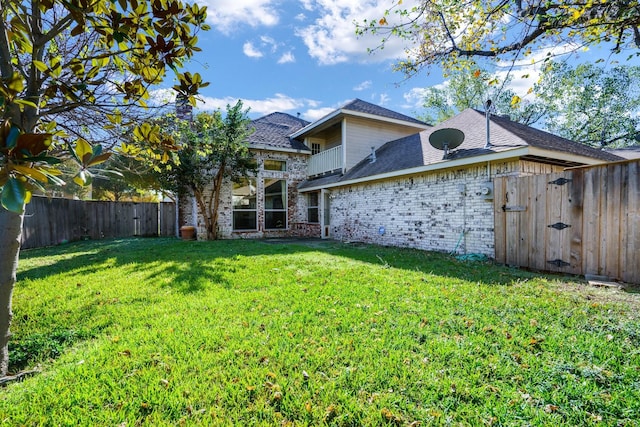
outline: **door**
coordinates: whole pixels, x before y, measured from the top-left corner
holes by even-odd
[[[321,217],[322,231],[321,235],[323,239],[327,239],[331,237],[330,228],[330,191],[326,190],[322,190],[322,208],[321,212],[322,218]]]

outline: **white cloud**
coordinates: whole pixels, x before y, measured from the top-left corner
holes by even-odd
[[[275,7],[276,3],[274,0],[198,0],[200,5],[206,5],[208,9],[208,20],[214,28],[225,34],[229,34],[240,25],[247,25],[254,28],[264,26],[271,27],[279,24],[279,14]]]
[[[282,64],[291,63],[295,62],[295,58],[294,54],[290,51],[289,51],[287,52],[286,52],[281,56],[277,62],[278,64]]]
[[[325,108],[320,108],[308,109],[303,115],[305,119],[313,122],[329,114],[335,110],[335,108],[331,107],[323,107]]]
[[[506,87],[523,98],[528,95],[528,92],[539,79],[543,68],[545,59],[572,54],[578,49],[578,46],[571,44],[562,44],[557,46],[542,48],[535,51],[532,55],[525,57],[521,57],[515,61],[504,61],[498,62],[495,75],[502,81],[511,75],[512,80]]]
[[[263,35],[263,36],[259,37],[263,45],[270,48],[271,52],[274,53],[278,50],[279,44],[271,37]]]
[[[309,55],[316,59],[320,64],[328,65],[351,61],[366,62],[380,62],[391,59],[398,59],[405,56],[405,42],[398,38],[390,39],[383,50],[379,50],[374,54],[369,54],[367,48],[375,49],[381,41],[382,35],[368,35],[358,38],[355,33],[356,28],[355,23],[363,23],[364,19],[377,20],[384,16],[384,12],[389,8],[389,3],[381,0],[305,0],[303,4],[306,9],[315,12],[319,15],[313,24],[296,29],[296,35],[300,37],[308,48]],[[418,1],[408,0],[402,3],[403,8],[411,9]],[[391,25],[396,16],[392,14],[387,18]]]
[[[161,105],[175,102],[176,96],[176,91],[171,88],[160,88],[162,89],[157,89],[149,91],[150,99],[147,103],[153,105]]]
[[[264,56],[262,52],[255,47],[252,42],[245,42],[243,46],[243,53],[247,56],[253,58],[260,58]]]
[[[264,99],[242,99],[244,106],[249,108],[252,115],[257,115],[269,114],[277,111],[284,112],[295,112],[309,105],[314,105],[315,101],[304,99],[296,99],[283,94],[278,93],[271,97]],[[219,109],[225,110],[227,105],[234,105],[238,100],[238,98],[230,97],[221,98],[201,97],[202,99],[198,104],[198,109],[208,111]]]
[[[354,91],[362,91],[367,89],[371,87],[372,85],[372,81],[370,80],[366,80],[368,81],[364,81],[354,87],[353,88]]]
[[[379,95],[379,99],[378,104],[381,106],[383,106],[387,104],[390,100],[391,99],[389,95],[385,93]]]

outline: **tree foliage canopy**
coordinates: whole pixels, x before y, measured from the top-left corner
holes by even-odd
[[[460,57],[508,58],[531,55],[536,48],[569,43],[578,48],[603,42],[612,43],[614,51],[631,50],[635,55],[640,44],[640,6],[637,1],[617,0],[564,1],[558,0],[437,0],[419,0],[415,7],[405,6],[402,0],[395,0],[393,5],[380,19],[363,22],[358,28],[359,34],[372,33],[382,36],[381,49],[392,36],[406,39],[413,48],[407,49],[407,58],[397,64],[397,68],[410,76],[434,64],[441,64],[448,68],[454,67]]]
[[[598,148],[627,146],[637,143],[640,132],[640,118],[637,113],[640,109],[640,66],[619,66],[609,69],[593,64],[583,64],[573,67],[565,63],[551,61],[546,64],[538,81],[530,90],[526,100],[522,100],[511,89],[504,89],[510,81],[501,81],[488,71],[473,67],[452,71],[445,87],[426,88],[424,102],[424,119],[434,124],[447,119],[467,108],[484,109],[485,100],[492,100],[491,108],[494,114],[510,116],[512,120],[528,125],[536,124],[554,134]]]
[[[0,105],[3,115],[0,127],[0,183],[3,207],[19,212],[32,190],[48,183],[62,185],[56,165],[62,157],[68,156],[81,165],[75,181],[87,182],[92,178],[88,168],[106,160],[110,156],[99,143],[106,141],[111,149],[122,129],[140,118],[141,108],[149,104],[151,87],[160,83],[167,77],[167,71],[173,71],[178,80],[173,89],[192,102],[199,88],[206,85],[198,76],[178,71],[198,49],[196,32],[206,29],[206,8],[185,4],[179,0],[42,0],[24,1],[2,0],[0,28]],[[153,148],[160,151],[171,145],[157,133],[138,130],[137,135],[154,143]]]
[[[234,106],[228,106],[224,117],[220,111],[210,113],[201,113],[195,116],[193,122],[179,121],[174,134],[176,140],[181,144],[181,148],[175,152],[165,167],[158,167],[159,179],[165,189],[169,189],[179,193],[192,195],[196,200],[200,214],[204,221],[208,239],[217,239],[217,221],[221,190],[225,181],[237,181],[255,172],[255,159],[249,149],[247,140],[253,130],[242,102],[238,101]]]

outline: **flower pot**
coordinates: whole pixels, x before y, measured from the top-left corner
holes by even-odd
[[[196,228],[193,226],[182,226],[180,229],[181,238],[184,240],[195,240],[196,236]]]

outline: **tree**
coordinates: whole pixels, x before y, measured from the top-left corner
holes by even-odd
[[[492,113],[500,115],[508,115],[513,120],[528,125],[536,123],[544,114],[544,109],[539,102],[513,102],[520,99],[513,91],[504,87],[512,80],[502,81],[491,73],[478,67],[471,62],[467,66],[453,70],[448,74],[449,78],[445,86],[426,88],[424,98],[425,112],[422,117],[425,122],[436,124],[449,118],[468,108],[485,109],[487,100],[491,100]]]
[[[92,184],[92,198],[99,200],[124,201],[153,201],[158,199],[158,194],[162,190],[153,170],[153,163],[148,159],[138,159],[118,153],[114,154],[102,165],[97,168]],[[109,171],[118,171],[115,175]]]
[[[206,8],[185,4],[179,0],[36,0],[28,1],[0,0],[0,106],[3,115],[0,124],[0,280],[0,376],[7,374],[9,329],[11,321],[11,299],[16,277],[24,208],[32,191],[43,189],[46,184],[62,185],[56,165],[63,159],[71,159],[80,165],[74,181],[87,184],[91,179],[90,167],[105,161],[110,156],[99,142],[119,141],[120,130],[150,102],[150,87],[161,83],[172,70],[178,80],[174,89],[195,104],[194,96],[204,84],[199,76],[178,71],[197,49],[197,31],[206,30]],[[162,137],[157,127],[143,123],[136,126],[137,141],[146,140],[151,151],[161,151],[172,146],[171,140]],[[123,153],[142,154],[135,144],[122,144]]]
[[[220,197],[224,183],[230,181],[237,182],[255,172],[256,164],[253,155],[249,150],[248,137],[251,133],[250,120],[247,116],[248,111],[243,111],[243,103],[239,100],[233,107],[228,105],[225,117],[219,112],[198,114],[193,122],[180,121],[176,135],[176,140],[182,142],[182,148],[178,151],[174,161],[169,163],[160,173],[160,180],[165,183],[165,188],[170,189],[182,194],[189,194],[195,198],[199,212],[203,217],[208,240],[218,238],[218,224]]]
[[[413,47],[407,50],[408,57],[396,64],[397,68],[410,76],[435,64],[440,64],[447,68],[454,68],[459,58],[489,58],[510,59],[531,55],[535,49],[548,46],[572,44],[576,50],[586,46],[604,42],[612,44],[614,53],[630,49],[635,55],[640,44],[640,8],[636,3],[625,0],[600,0],[581,2],[570,2],[558,0],[470,0],[466,1],[450,0],[421,0],[418,5],[410,9],[404,7],[402,0],[396,0],[391,8],[377,20],[365,21],[356,29],[359,34],[371,33],[383,36],[379,48],[383,48],[390,37],[399,37],[408,41]]]
[[[640,118],[637,114],[640,110],[640,66],[618,66],[608,70],[593,64],[581,64],[574,68],[564,63],[550,62],[545,68],[540,80],[534,87],[534,93],[540,104],[544,105],[547,111],[544,119],[547,130],[558,135],[598,148],[626,146],[636,144],[640,135]]]
[[[507,115],[513,120],[527,125],[538,124],[549,132],[598,148],[623,146],[635,144],[640,134],[640,117],[636,114],[640,109],[640,66],[619,66],[608,70],[593,64],[583,64],[573,67],[565,63],[549,61],[543,69],[539,80],[528,92],[529,101],[513,101],[521,98],[512,91],[504,88],[506,82],[501,82],[487,71],[472,67],[451,71],[447,85],[442,88],[427,88],[424,103],[426,110],[425,116],[436,123],[452,116],[467,108],[484,109],[484,101],[492,99],[492,110],[494,114]]]

